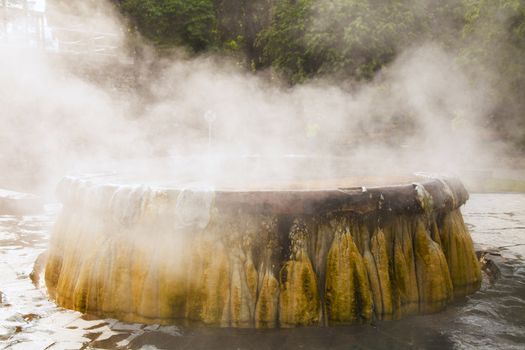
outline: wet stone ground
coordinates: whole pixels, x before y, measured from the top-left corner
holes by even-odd
[[[57,207],[48,206],[44,215],[30,216],[0,216],[0,349],[349,349],[525,349],[525,259],[525,194],[474,194],[462,211],[478,249],[489,252],[485,258],[498,265],[499,277],[493,280],[485,277],[481,290],[473,295],[450,306],[443,312],[431,315],[417,316],[398,321],[382,322],[371,325],[325,328],[309,328],[265,330],[192,328],[122,323],[112,319],[102,319],[57,307],[47,299],[45,289],[38,286],[38,277],[31,274],[35,262],[41,253],[45,251]]]

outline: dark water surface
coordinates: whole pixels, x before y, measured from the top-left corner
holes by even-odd
[[[326,328],[311,328],[266,330],[193,328],[122,323],[112,319],[99,319],[76,312],[59,308],[49,301],[43,288],[36,288],[30,275],[36,258],[45,250],[56,210],[50,207],[45,215],[20,217],[0,215],[0,289],[2,296],[0,307],[0,349],[475,349],[525,349],[525,259],[525,194],[480,194],[473,195],[463,211],[465,220],[479,249],[492,249],[494,255],[488,255],[500,268],[501,276],[492,282],[485,277],[480,291],[436,314],[412,317],[398,321],[382,322],[372,325]]]

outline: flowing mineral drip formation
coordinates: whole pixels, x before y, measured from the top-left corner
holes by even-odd
[[[469,196],[456,179],[427,179],[419,184],[362,189],[358,188],[330,191],[269,191],[201,193],[151,187],[102,185],[84,179],[66,178],[58,188],[64,207],[52,234],[45,275],[49,295],[62,307],[134,322],[200,324],[225,327],[285,327],[366,323],[375,320],[398,319],[407,315],[440,311],[454,299],[474,292],[480,287],[481,275],[471,239],[459,209]]]

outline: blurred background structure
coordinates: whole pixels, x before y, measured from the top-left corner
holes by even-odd
[[[45,0],[1,0],[0,5],[0,45],[21,49],[30,48],[39,48],[48,52],[66,54],[87,56],[116,56],[119,48],[119,33],[97,31],[97,28],[87,28],[82,20],[74,15],[59,14],[47,5]]]

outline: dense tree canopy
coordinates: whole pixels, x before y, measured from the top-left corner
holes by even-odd
[[[428,41],[437,42],[455,54],[459,63],[465,68],[476,67],[477,72],[484,72],[497,94],[498,105],[490,121],[494,128],[521,142],[521,147],[525,148],[525,43],[525,0],[451,0],[438,2],[414,0],[155,0],[112,0],[129,21],[130,25],[162,50],[174,46],[183,46],[196,53],[210,50],[234,55],[248,67],[253,70],[271,68],[293,84],[321,76],[327,76],[355,80],[371,79],[378,70],[392,62],[403,49]]]
[[[491,85],[497,93],[498,107],[494,112],[490,121],[493,127],[502,131],[506,137],[518,141],[520,147],[525,151],[525,0],[502,0],[498,1],[484,0],[469,0],[465,8],[465,24],[462,32],[463,40],[459,55],[464,65],[473,65],[484,68]]]
[[[525,45],[525,0],[451,0],[437,3],[429,1],[409,0],[382,1],[378,0],[114,0],[120,11],[130,20],[130,24],[159,48],[174,46],[185,46],[195,52],[207,50],[222,50],[242,53],[255,68],[273,67],[284,74],[295,83],[320,74],[341,73],[359,79],[372,77],[375,71],[392,61],[403,48],[427,40],[439,41],[446,46],[457,49],[465,63],[496,59],[514,63],[506,69],[516,69],[525,64],[509,57],[523,52]],[[494,58],[494,49],[508,56]]]
[[[172,45],[186,45],[197,51],[203,50],[214,44],[216,40],[216,21],[214,9],[214,4],[212,0],[165,0],[161,1],[155,0],[123,0],[118,2],[122,12],[127,15],[140,32],[159,46]]]

